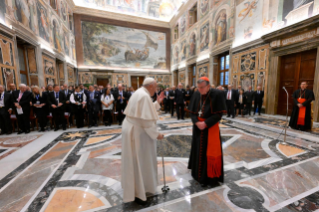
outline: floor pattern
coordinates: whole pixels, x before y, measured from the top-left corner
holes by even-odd
[[[287,123],[286,120],[277,118],[270,117],[264,116],[260,117],[254,117],[254,121],[258,123],[262,123],[264,124],[277,126],[284,127],[286,124]],[[319,128],[318,124],[314,124],[314,125],[311,131],[308,132],[314,134],[316,135],[319,135]]]
[[[158,164],[158,186],[156,194],[148,194],[148,204],[142,207],[133,202],[129,203],[122,203],[123,191],[121,187],[121,128],[117,126],[110,128],[102,127],[85,130],[70,130],[66,132],[55,132],[41,140],[42,134],[30,134],[28,138],[22,136],[0,137],[0,158],[6,150],[1,151],[7,145],[18,145],[20,153],[36,147],[35,142],[43,142],[40,149],[26,158],[17,151],[8,155],[2,160],[21,162],[12,164],[12,170],[0,179],[0,212],[25,211],[31,212],[38,211],[52,212],[69,211],[104,211],[108,212],[127,211],[177,212],[184,211],[220,211],[227,212],[252,211],[263,212],[270,211],[287,212],[291,211],[314,212],[319,210],[319,151],[318,136],[288,133],[286,143],[282,143],[282,138],[277,139],[280,131],[278,127],[261,123],[258,125],[251,121],[223,119],[220,123],[224,158],[225,182],[215,187],[203,187],[194,181],[187,167],[192,138],[192,123],[188,120],[177,121],[170,118],[163,118],[157,125],[165,136],[165,140],[157,142]],[[165,164],[166,180],[171,190],[165,194],[161,192],[164,181],[161,156],[165,156]],[[0,170],[4,165],[0,159]]]

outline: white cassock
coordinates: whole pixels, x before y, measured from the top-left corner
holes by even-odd
[[[157,146],[156,139],[159,134],[156,123],[158,119],[158,115],[157,110],[159,110],[160,106],[156,100],[153,104],[150,94],[146,88],[142,87],[135,92],[131,97],[124,113],[126,116],[122,126],[122,155],[121,178],[122,188],[124,189],[123,202],[129,202],[134,201],[136,197],[146,202],[146,192],[155,193],[158,182],[157,167]]]

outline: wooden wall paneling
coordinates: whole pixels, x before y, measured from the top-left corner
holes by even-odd
[[[55,84],[59,83],[58,79],[57,78],[57,73],[56,64],[56,60],[43,54],[42,56],[43,64],[43,71],[44,75],[45,85],[46,86],[49,84]]]
[[[30,81],[31,85],[39,85],[38,76],[36,75],[30,75]]]
[[[30,75],[31,74],[36,74],[38,73],[37,68],[36,59],[35,52],[35,48],[27,47],[26,49],[27,51],[28,65],[29,71],[28,69]]]
[[[65,79],[64,72],[64,64],[62,63],[58,63],[59,76],[60,80],[64,80]]]
[[[0,33],[0,48],[1,52],[0,57],[0,83],[5,86],[7,90],[7,86],[3,84],[6,84],[15,83],[16,86],[18,83],[18,73],[16,68],[15,57],[14,44],[13,40],[8,38]]]
[[[67,66],[67,71],[68,77],[67,75],[68,81],[69,83],[67,84],[71,85],[75,85],[76,80],[75,77],[75,72],[74,68],[73,68],[69,66]]]
[[[209,63],[205,63],[205,64],[198,65],[197,68],[196,77],[196,81],[202,76],[210,77],[208,76],[209,72]]]

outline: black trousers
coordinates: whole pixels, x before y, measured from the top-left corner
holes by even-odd
[[[170,104],[171,116],[174,116],[174,100],[170,100]]]
[[[106,126],[107,125],[111,125],[112,123],[112,117],[111,110],[104,110],[104,113],[103,120]]]
[[[0,123],[1,133],[5,133],[12,132],[12,127],[11,123],[10,116],[9,112],[4,108],[0,108]]]
[[[80,107],[75,109],[75,115],[77,128],[82,128],[84,125],[84,112],[85,112],[83,108],[82,107],[81,105]]]
[[[253,113],[255,116],[256,110],[258,107],[258,114],[260,115],[262,107],[262,102],[254,102],[254,113]]]
[[[184,115],[185,113],[184,109],[185,107],[184,103],[180,104],[176,104],[176,108],[177,118],[180,119],[184,119]]]
[[[47,117],[46,113],[45,108],[34,108],[34,109],[36,116],[37,120],[38,118],[38,122],[40,126],[41,131],[42,130],[44,130],[48,120],[47,121]]]
[[[246,104],[246,108],[249,115],[251,115],[252,103],[252,102],[249,103],[248,101]]]
[[[62,123],[62,128],[65,129],[66,127],[66,123],[64,119],[65,119],[64,116],[64,111],[59,108],[53,109],[52,107],[53,120],[54,118],[55,125],[55,129],[59,129],[59,127]]]
[[[18,113],[17,117],[18,121],[19,129],[24,132],[29,131],[30,131],[30,110],[23,110],[23,114],[19,115]]]
[[[118,103],[117,106],[118,117],[117,115],[119,123],[121,125],[125,117],[124,112],[126,106],[127,105],[123,104]]]
[[[88,112],[89,116],[89,125],[91,126],[98,125],[98,110],[95,109],[97,108],[92,107],[94,108],[89,108]]]
[[[170,112],[170,100],[164,100],[164,105],[165,113]]]
[[[233,118],[235,117],[235,113],[234,102],[229,100],[226,100],[227,112],[227,116],[232,116]]]

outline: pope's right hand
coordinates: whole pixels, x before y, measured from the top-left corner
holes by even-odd
[[[164,135],[163,134],[159,134],[157,138],[158,140],[162,140],[164,137]]]

